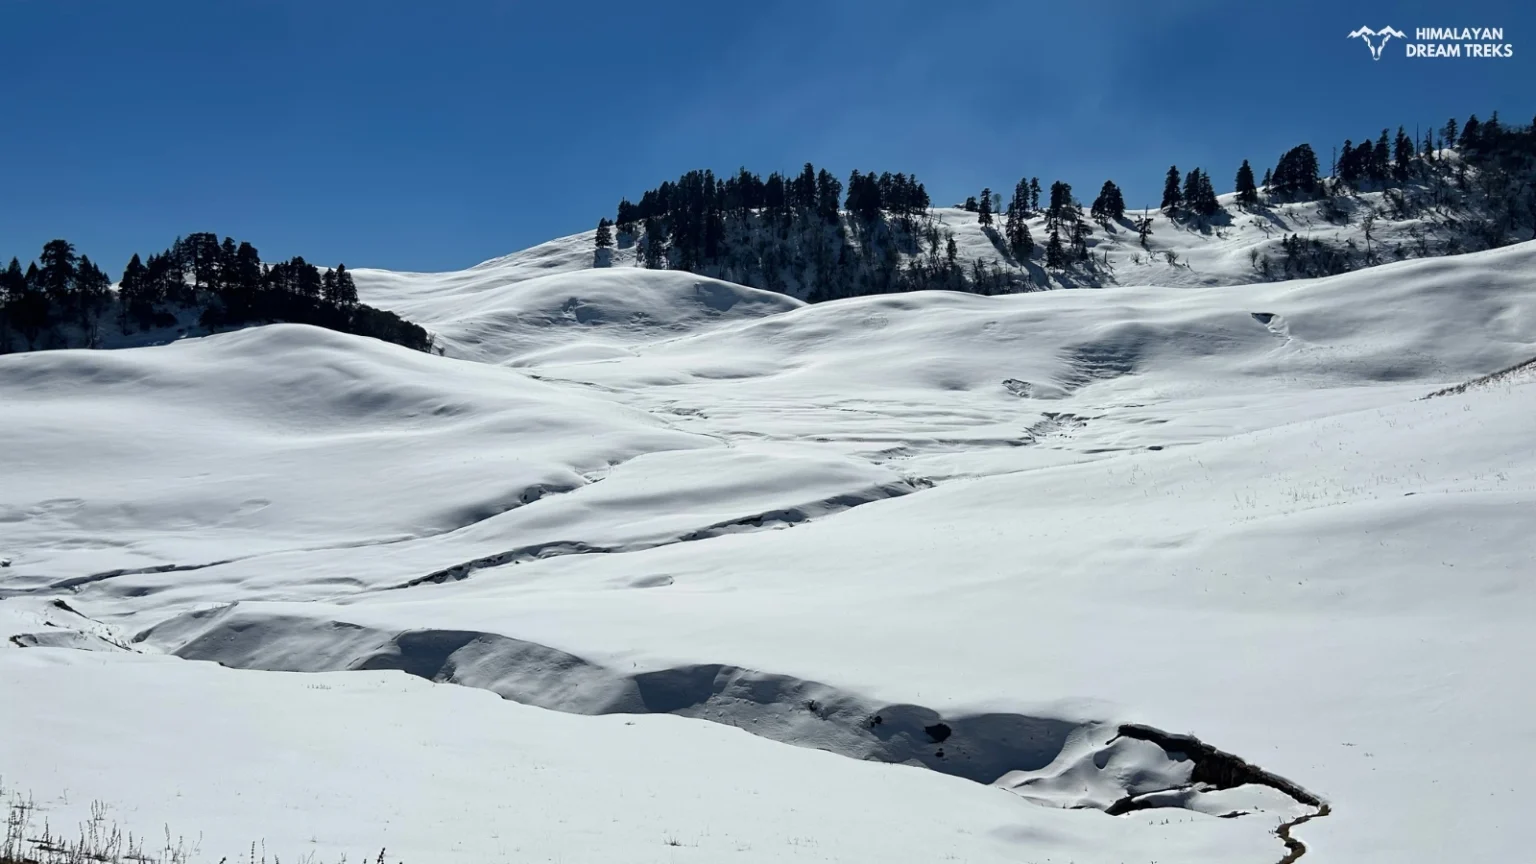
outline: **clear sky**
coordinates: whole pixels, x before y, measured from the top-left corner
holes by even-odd
[[[985,187],[1008,188],[1023,174],[1067,181],[1087,201],[1106,177],[1118,181],[1132,206],[1154,203],[1167,165],[1206,168],[1225,192],[1241,159],[1250,158],[1260,174],[1288,146],[1308,140],[1323,156],[1341,139],[1498,110],[1504,120],[1528,123],[1536,110],[1536,5],[1527,0],[1404,2],[1221,0],[1026,2],[1022,0],[806,0],[802,2],[547,2],[444,0],[0,0],[0,101],[9,124],[0,141],[0,253],[28,258],[48,239],[65,236],[115,275],[132,252],[159,250],[180,234],[205,230],[252,241],[268,260],[300,254],[317,263],[413,270],[456,269],[596,224],[617,202],[693,168],[791,170],[809,160],[845,178],[850,169],[916,173],[938,203],[950,204]],[[1513,59],[1408,59],[1391,43],[1379,62],[1349,30],[1498,26],[1515,49]]]

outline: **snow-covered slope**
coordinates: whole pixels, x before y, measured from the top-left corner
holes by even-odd
[[[389,852],[406,860],[870,860],[1276,862],[1304,847],[1307,862],[1507,862],[1526,855],[1519,772],[1536,754],[1536,692],[1516,667],[1533,650],[1536,380],[1518,370],[1433,399],[1423,396],[1536,357],[1536,245],[1390,265],[1327,279],[1234,287],[1162,287],[984,297],[919,292],[814,305],[676,272],[583,269],[575,240],[453,274],[357,273],[366,298],[437,329],[451,356],[437,358],[302,327],[273,327],[115,353],[61,352],[0,358],[0,598],[0,692],[35,694],[0,711],[0,773],[9,789],[32,791],[56,823],[85,817],[93,795],[136,831],[203,832],[208,856],[239,855],[256,838],[281,855]]]
[[[934,208],[927,214],[936,238],[954,238],[960,271],[996,265],[1039,288],[1158,285],[1171,287],[1232,286],[1285,279],[1283,240],[1290,235],[1344,252],[1354,269],[1381,262],[1425,259],[1489,245],[1483,229],[1487,214],[1477,208],[1475,194],[1448,188],[1413,187],[1398,190],[1341,194],[1321,201],[1273,202],[1246,208],[1231,194],[1218,197],[1223,210],[1210,219],[1174,217],[1157,210],[1134,211],[1104,226],[1093,224],[1088,246],[1093,261],[1051,271],[1039,266],[1048,229],[1042,214],[1027,220],[1037,247],[1031,262],[1016,262],[1005,248],[1000,226],[982,227],[978,214],[958,208]],[[635,283],[626,274],[641,266],[637,245],[605,250],[598,268],[594,230],[561,238],[454,273],[418,274],[363,269],[354,271],[363,301],[398,313],[436,332],[449,355],[503,361],[552,338],[548,333],[530,334],[528,328],[550,323],[624,322],[665,309],[677,318],[654,322],[685,330],[706,321],[780,311],[789,300],[775,293],[756,291],[677,271],[666,277],[699,286],[699,303],[676,306],[661,302],[644,287],[667,284],[651,279]],[[940,253],[919,240],[915,256],[909,248],[898,255],[903,262]],[[1151,229],[1144,243],[1134,223],[1145,217]],[[845,214],[842,230],[851,236],[858,233]],[[772,238],[758,236],[754,242],[772,245]],[[1454,163],[1456,154],[1447,151],[1441,158]],[[786,246],[785,255],[806,254]]]
[[[582,253],[572,237],[459,272],[442,274],[412,274],[373,270],[357,271],[370,299],[432,329],[449,355],[496,362],[532,354],[587,359],[625,356],[630,344],[657,340],[668,334],[683,335],[716,325],[789,310],[802,304],[789,297],[678,271],[639,271],[632,268],[585,270],[578,263]],[[584,250],[589,263],[592,250]]]

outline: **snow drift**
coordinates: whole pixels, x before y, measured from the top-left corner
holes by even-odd
[[[1327,279],[1229,288],[1139,288],[994,297],[912,294],[812,305],[679,273],[561,273],[570,251],[560,244],[456,274],[357,277],[441,326],[453,357],[426,356],[300,327],[272,327],[120,353],[61,352],[0,358],[0,559],[0,687],[51,695],[7,711],[0,768],[63,818],[81,814],[80,794],[109,797],[132,824],[192,823],[225,849],[261,834],[284,849],[359,850],[371,814],[388,814],[389,843],[420,858],[570,854],[672,861],[692,844],[713,854],[781,861],[786,854],[1023,860],[1276,862],[1298,850],[1317,862],[1510,861],[1523,855],[1519,766],[1536,756],[1536,694],[1506,663],[1532,652],[1536,388],[1518,366],[1536,356],[1536,245],[1389,266]],[[244,803],[224,795],[229,770],[250,778]],[[284,821],[284,802],[326,796]]]

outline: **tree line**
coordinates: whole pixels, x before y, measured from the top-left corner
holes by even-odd
[[[1105,229],[1118,221],[1137,231],[1145,247],[1151,220],[1126,221],[1126,203],[1119,185],[1105,180],[1086,218],[1069,184],[1056,180],[1046,196],[1037,176],[1020,179],[1006,202],[989,188],[963,202],[998,248],[1000,260],[987,268],[958,266],[953,235],[935,223],[927,190],[912,175],[853,171],[845,183],[808,162],[798,175],[770,174],[766,180],[746,170],[722,180],[709,171],[695,171],[644,193],[638,204],[621,199],[615,220],[601,218],[596,239],[600,258],[616,245],[635,245],[642,266],[695,271],[777,291],[798,283],[812,300],[936,287],[985,293],[1041,287],[1045,271],[1093,270],[1090,220]],[[1504,126],[1495,114],[1486,122],[1472,116],[1463,125],[1454,120],[1416,140],[1402,128],[1337,148],[1325,176],[1316,151],[1306,142],[1285,151],[1259,181],[1249,160],[1241,160],[1231,187],[1237,207],[1251,210],[1273,203],[1322,200],[1353,192],[1388,190],[1416,180],[1435,184],[1435,202],[1446,204],[1454,181],[1465,190],[1469,167],[1478,169],[1482,193],[1502,215],[1483,232],[1490,238],[1525,218],[1536,224],[1536,137],[1530,126]],[[1209,224],[1226,213],[1211,175],[1202,167],[1180,170],[1175,164],[1164,175],[1159,210],[1172,220]],[[1299,239],[1282,245],[1287,255],[1311,254],[1330,268],[1348,265],[1351,257]],[[1037,245],[1026,220],[1044,215],[1046,235]],[[1453,164],[1436,164],[1448,148],[1458,154]]]
[[[744,169],[724,179],[709,171],[692,171],[645,192],[637,203],[621,199],[614,220],[600,219],[596,237],[598,264],[614,247],[634,249],[638,263],[648,268],[688,270],[770,290],[799,291],[814,300],[929,288],[999,292],[1018,289],[1025,279],[998,266],[965,268],[959,261],[952,235],[942,230],[931,214],[932,201],[921,180],[903,173],[852,171],[845,182],[808,162],[797,175],[770,173],[766,178]]]
[[[430,350],[433,341],[425,329],[392,313],[359,303],[353,275],[343,265],[323,270],[299,257],[269,264],[262,261],[254,245],[198,232],[176,240],[168,249],[144,258],[135,253],[124,268],[115,293],[105,271],[65,239],[50,240],[25,268],[15,256],[0,274],[0,352],[11,350],[18,339],[28,351],[46,347],[100,347],[112,327],[123,335],[183,326],[186,314],[195,313],[197,325],[212,330],[272,322],[303,323],[384,340],[419,350]]]

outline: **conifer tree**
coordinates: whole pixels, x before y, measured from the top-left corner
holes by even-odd
[[[1354,188],[1360,175],[1359,158],[1351,139],[1346,139],[1342,147],[1338,161],[1337,176],[1338,180],[1347,186]]]
[[[94,264],[88,256],[81,256],[78,263],[74,293],[79,323],[86,332],[88,341],[88,347],[98,347],[100,318],[108,299],[111,282],[110,278]]]
[[[1124,218],[1125,206],[1122,192],[1113,181],[1106,180],[1091,207],[1090,214],[1094,220],[1107,227],[1109,221]]]
[[[1272,173],[1265,175],[1271,179],[1266,185],[1272,194],[1284,197],[1296,197],[1311,198],[1316,196],[1320,187],[1319,165],[1316,155],[1310,145],[1303,143],[1286,152],[1281,158]]]
[[[1148,248],[1148,243],[1147,239],[1152,232],[1152,217],[1144,212],[1144,216],[1138,219],[1136,225],[1138,233],[1138,241],[1143,248]]]
[[[26,280],[17,258],[13,257],[8,267],[0,275],[0,353],[6,353],[10,347],[10,330],[16,329],[17,313],[26,301],[27,287]]]
[[[1414,143],[1406,134],[1404,129],[1401,125],[1397,131],[1394,146],[1393,175],[1400,183],[1408,178],[1415,149]]]
[[[1021,261],[1026,261],[1032,256],[1034,249],[1034,242],[1026,221],[1021,218],[1016,221],[1015,225],[1008,238],[1010,248],[1015,258]]]
[[[130,318],[139,323],[140,327],[147,326],[149,319],[149,292],[147,269],[136,252],[125,267],[119,283],[119,302],[122,310],[120,318],[120,328],[126,335]]]
[[[1391,176],[1391,160],[1388,133],[1388,129],[1383,129],[1378,138],[1372,151],[1371,168],[1371,178],[1384,184]]]
[[[626,198],[621,198],[617,211],[616,224],[619,231],[628,234],[634,234],[635,224],[639,219],[636,206]]]
[[[1029,188],[1030,212],[1039,212],[1040,208],[1041,187],[1037,177],[1031,177]]]
[[[40,267],[38,274],[39,286],[46,295],[48,300],[67,308],[77,274],[78,257],[75,252],[75,247],[66,240],[56,239],[45,244],[37,260]]]
[[[992,205],[992,193],[990,188],[984,188],[980,197],[978,207],[978,224],[984,228],[993,226]]]
[[[600,220],[597,227],[595,237],[595,246],[598,250],[607,249],[613,247],[614,243],[611,224],[607,218],[603,216]]]
[[[1026,219],[1029,212],[1030,188],[1028,179],[1021,179],[1016,185],[1013,195],[1006,212],[1005,232],[1008,244],[1015,258],[1019,260],[1027,260],[1033,252],[1033,240],[1028,228]]]
[[[1257,205],[1259,200],[1254,175],[1249,162],[1245,159],[1238,170],[1235,182],[1235,190],[1238,202],[1243,205],[1249,207]]]
[[[304,298],[317,299],[321,296],[322,281],[318,268],[308,263],[300,256],[296,256],[288,261],[293,280],[293,291]]]
[[[216,279],[216,287],[219,292],[226,295],[234,289],[236,283],[235,272],[235,259],[237,248],[235,241],[230,237],[226,236],[220,245],[215,265]]]
[[[359,299],[354,279],[344,264],[338,264],[335,270],[336,278],[336,292],[335,303],[344,307],[350,307],[358,304]]]
[[[1086,261],[1089,256],[1086,241],[1090,231],[1086,222],[1078,219],[1071,225],[1070,244],[1073,255],[1076,259]]]
[[[234,253],[230,277],[233,293],[241,304],[252,304],[262,288],[263,276],[263,267],[257,249],[248,242],[241,242]]]
[[[1202,171],[1201,176],[1199,212],[1205,216],[1212,216],[1222,209],[1208,173]]]
[[[1066,255],[1062,245],[1059,228],[1054,226],[1050,230],[1046,246],[1045,261],[1047,267],[1055,269],[1061,269],[1066,264]]]
[[[1476,115],[1472,113],[1462,128],[1459,140],[1460,149],[1469,153],[1475,151],[1479,145],[1482,131],[1480,122]]]
[[[1165,182],[1160,209],[1170,213],[1176,210],[1181,202],[1182,197],[1180,191],[1180,173],[1176,166],[1170,166],[1165,178]]]
[[[49,326],[51,306],[45,282],[35,261],[31,263],[20,278],[13,277],[11,269],[7,270],[7,279],[10,283],[10,294],[11,324],[23,337],[29,350],[33,349],[41,332]],[[14,269],[19,270],[19,262],[13,260]]]

